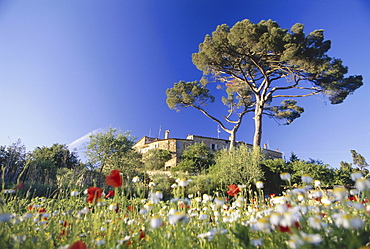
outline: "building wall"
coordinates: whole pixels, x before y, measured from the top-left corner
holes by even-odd
[[[172,167],[176,166],[179,162],[181,156],[186,148],[191,145],[195,143],[200,143],[202,142],[210,148],[214,152],[220,150],[224,148],[228,148],[230,143],[228,140],[213,138],[199,136],[193,135],[188,135],[186,139],[169,138],[165,139],[158,139],[154,138],[144,137],[137,142],[133,147],[133,148],[141,153],[145,153],[152,149],[162,149],[171,151],[172,155],[172,159],[165,163],[165,167]],[[276,158],[282,158],[282,153],[265,149],[264,152],[267,158],[271,159]],[[242,142],[238,142],[239,144],[243,144],[249,147],[253,146]]]
[[[265,149],[263,150],[265,155],[265,156],[267,159],[271,159],[282,158],[282,153],[278,151],[267,150]]]
[[[230,143],[228,140],[214,138],[202,137],[200,136],[188,135],[187,140],[191,140],[193,144],[194,143],[202,143],[202,142],[206,145],[214,152],[221,149],[228,148]]]

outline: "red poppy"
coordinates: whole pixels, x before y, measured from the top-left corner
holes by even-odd
[[[284,233],[285,232],[291,233],[291,231],[290,227],[286,226],[281,226],[281,224],[278,228],[278,232],[279,231]]]
[[[126,246],[127,247],[128,247],[134,243],[134,241],[127,241]]]
[[[87,246],[82,242],[84,241],[78,241],[74,243],[68,248],[71,249],[88,249]]]
[[[241,192],[238,186],[234,184],[232,184],[228,186],[229,191],[227,191],[227,195],[228,194],[231,196],[235,196],[240,192]]]
[[[112,191],[111,189],[105,197],[107,200],[109,197],[113,197],[115,193],[114,193],[113,189]]]
[[[42,207],[38,209],[38,213],[45,213],[46,211],[47,210],[43,207]]]
[[[95,204],[99,201],[102,195],[102,191],[103,192],[101,188],[97,187],[90,187],[88,190],[88,197],[87,202]]]
[[[183,203],[179,203],[178,206],[179,210],[180,209],[188,208],[189,210],[190,206],[186,205]]]
[[[107,185],[112,186],[115,188],[122,186],[122,178],[119,170],[112,170],[110,173],[110,175],[106,176],[106,181]]]
[[[65,227],[70,226],[70,223],[66,221],[63,221],[62,226]]]
[[[144,239],[146,235],[145,232],[140,229],[140,231],[139,240],[143,240]]]
[[[133,211],[134,208],[133,205],[131,205],[127,207],[129,211]]]
[[[280,226],[276,229],[281,232],[285,232],[292,233],[291,227],[287,226],[278,225]],[[298,229],[299,227],[300,229],[300,224],[297,222],[295,222],[293,226]]]
[[[62,229],[60,235],[59,233],[58,239],[61,239],[63,235],[64,236],[67,236],[67,233],[65,229]]]

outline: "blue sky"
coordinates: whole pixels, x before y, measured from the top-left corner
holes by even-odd
[[[170,129],[170,137],[184,138],[188,134],[217,137],[217,124],[195,110],[187,109],[177,112],[167,108],[165,90],[180,80],[189,81],[200,80],[201,72],[192,64],[191,55],[196,52],[205,35],[215,30],[218,25],[225,23],[231,26],[245,18],[255,22],[270,19],[278,22],[281,27],[289,29],[295,23],[304,23],[306,35],[316,29],[325,29],[325,38],[333,41],[329,55],[343,60],[351,75],[363,75],[364,85],[340,105],[331,105],[322,98],[299,98],[297,103],[305,108],[303,115],[289,126],[278,125],[274,120],[265,117],[262,142],[268,143],[271,149],[279,148],[288,158],[293,150],[301,159],[318,159],[337,168],[340,161],[351,162],[350,150],[354,149],[370,161],[370,117],[368,108],[370,104],[368,81],[370,77],[369,63],[370,53],[368,47],[370,36],[370,3],[366,0],[338,0],[316,1],[299,0],[269,1],[254,0],[242,1],[182,0],[134,0],[85,1],[76,0],[50,1],[46,0],[24,1],[0,1],[0,78],[2,110],[0,117],[0,145],[8,145],[20,138],[30,152],[37,146],[50,146],[54,143],[70,144],[91,132],[114,127],[124,131],[129,130],[138,138],[148,135],[164,137],[164,130]],[[236,139],[251,143],[254,129],[252,119],[248,115]],[[223,115],[220,105],[209,105],[208,110],[216,115]],[[221,132],[220,137],[227,139],[227,133]]]

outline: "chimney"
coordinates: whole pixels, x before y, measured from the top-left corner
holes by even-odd
[[[164,139],[168,139],[169,137],[170,130],[166,130],[165,132],[165,136]]]

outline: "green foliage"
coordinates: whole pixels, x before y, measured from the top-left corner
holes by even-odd
[[[291,162],[299,160],[298,156],[293,152],[291,152],[291,155],[289,159],[289,162]]]
[[[242,81],[233,79],[234,80],[230,80],[226,78],[224,80],[223,78],[220,80],[225,81],[226,86],[225,91],[228,97],[224,97],[223,96],[222,101],[224,105],[229,107],[230,108],[229,112],[233,111],[238,108],[243,107],[252,108],[254,104],[253,101],[253,95],[249,86],[243,83]],[[222,89],[224,88],[220,85],[219,84],[218,89]]]
[[[54,164],[55,164],[57,168],[70,168],[68,169],[75,168],[78,164],[78,158],[76,153],[74,152],[70,152],[66,145],[63,145],[55,143],[50,147],[42,146],[44,147],[36,147],[31,154],[31,159],[40,160],[50,161]]]
[[[135,138],[128,132],[123,133],[115,128],[110,128],[109,130],[90,135],[90,141],[88,145],[85,153],[88,158],[90,163],[95,167],[93,168],[99,168],[101,173],[107,173],[111,170],[118,169],[125,174],[130,175],[135,175],[136,169],[141,167],[141,155],[132,149],[134,142]]]
[[[289,98],[309,96],[319,94],[325,94],[333,105],[343,102],[346,97],[362,86],[362,76],[345,76],[348,72],[348,68],[342,65],[342,60],[329,57],[327,53],[330,48],[331,42],[324,39],[324,30],[316,30],[307,35],[303,32],[304,28],[302,24],[294,24],[290,31],[279,26],[277,22],[270,20],[263,20],[258,23],[253,23],[248,19],[238,22],[231,28],[225,24],[219,25],[211,35],[206,35],[203,42],[199,46],[199,51],[192,56],[194,65],[203,72],[203,77],[224,82],[236,81],[250,90],[251,95],[247,95],[254,104],[256,126],[255,130],[254,145],[260,146],[262,131],[262,115],[265,114],[283,121],[288,125],[303,112],[303,108],[296,106],[295,100],[289,100]],[[287,99],[279,104],[274,102],[274,98],[284,98]]]
[[[286,172],[292,174],[293,172],[291,165],[285,162],[283,159],[279,158],[280,159],[271,159],[263,160],[261,163],[261,168],[264,174],[264,189],[265,193],[280,193],[281,191],[281,186],[286,184],[285,183],[285,182],[281,180],[280,175],[281,173],[285,173]]]
[[[354,150],[352,150],[350,151],[352,155],[353,163],[355,165],[360,169],[358,170],[364,171],[362,172],[367,173],[366,167],[368,167],[369,166],[365,159],[362,155],[358,153]]]
[[[235,80],[229,82],[228,78],[223,80],[228,82],[228,87],[224,90],[226,90],[227,97],[222,97],[223,104],[228,107],[228,115],[223,116],[226,123],[212,115],[203,108],[208,104],[214,102],[215,98],[207,87],[208,82],[203,77],[200,83],[198,81],[188,82],[180,81],[174,84],[173,88],[170,88],[166,90],[167,97],[166,101],[169,108],[179,111],[183,108],[192,107],[202,112],[206,116],[217,123],[224,131],[230,134],[230,148],[234,147],[236,134],[242,122],[243,116],[252,110],[253,105],[252,96],[249,87],[243,84],[239,84],[239,82]],[[228,128],[226,127],[232,123],[232,128]],[[222,90],[222,87],[217,88]]]
[[[61,145],[56,143],[49,147],[38,147],[33,150],[30,154],[27,162],[24,174],[21,175],[21,180],[25,182],[36,183],[40,184],[41,183],[48,185],[57,185],[57,173],[58,169],[64,168],[69,169],[76,169],[81,167],[77,154],[74,152],[70,152],[66,145]]]
[[[211,95],[210,90],[206,88],[206,86],[201,85],[198,81],[188,82],[180,81],[177,83],[175,83],[173,88],[167,89],[166,93],[167,97],[166,102],[170,109],[174,109],[178,111],[183,107],[196,106],[198,107],[203,106],[208,103],[213,103],[215,98],[215,97]]]
[[[172,193],[172,189],[171,187],[174,183],[175,185],[175,179],[167,175],[161,174],[156,174],[150,177],[152,182],[156,183],[156,185],[153,191],[162,191],[164,200],[168,200],[172,198],[173,197]]]
[[[319,180],[323,186],[335,186],[337,185],[350,186],[355,183],[351,180],[351,173],[357,171],[353,168],[351,163],[344,162],[340,162],[340,169],[331,168],[328,164],[324,164],[320,161],[311,159],[307,161],[299,160],[293,152],[288,163],[281,159],[265,160],[261,163],[261,167],[264,173],[265,192],[271,192],[275,193],[280,192],[281,186],[287,184],[280,179],[280,174],[286,172],[291,174],[292,178],[291,182],[298,186],[302,185],[301,177],[304,173],[310,176],[315,180]]]
[[[200,174],[193,177],[191,183],[187,189],[187,193],[190,194],[194,194],[192,195],[197,196],[205,194],[211,194],[217,190],[218,189],[225,189],[225,186],[222,186],[222,184],[216,180],[211,177],[211,175],[207,174]]]
[[[340,168],[334,171],[334,174],[333,185],[338,185],[349,186],[354,184],[354,183],[351,179],[350,175],[355,171],[353,168],[351,163],[346,163],[348,162],[341,161],[340,164]]]
[[[296,105],[297,101],[289,99],[286,99],[282,101],[280,106],[274,106],[270,108],[271,114],[269,114],[277,120],[285,120],[284,124],[288,125],[289,124],[295,120],[295,119],[300,117],[300,114],[304,112],[303,108]]]
[[[80,189],[85,185],[84,183],[84,179],[87,173],[87,170],[81,167],[79,168],[72,169],[64,168],[58,168],[57,171],[56,175],[57,181],[57,185],[59,188],[72,189]]]
[[[249,186],[255,181],[259,180],[263,178],[263,173],[260,164],[263,158],[263,154],[259,148],[250,149],[245,146],[237,147],[230,151],[225,150],[221,150],[216,156],[215,160],[215,164],[209,170],[210,174],[214,180],[226,185],[233,184],[243,184]]]
[[[333,59],[326,54],[330,48],[331,41],[324,40],[324,30],[315,30],[306,36],[303,30],[304,26],[300,24],[293,25],[290,32],[286,29],[280,28],[276,21],[268,20],[264,20],[255,24],[246,19],[237,23],[231,29],[225,24],[218,26],[215,32],[205,37],[204,42],[200,44],[198,53],[193,54],[193,62],[197,67],[205,73],[210,73],[215,75],[224,74],[239,76],[240,80],[245,78],[241,76],[245,71],[247,76],[257,79],[262,75],[274,80],[291,75],[300,78],[292,79],[294,84],[299,83],[303,79],[308,80],[315,84],[315,89],[326,92],[333,103],[340,103],[349,94],[362,85],[362,77],[358,76],[344,77],[348,70],[339,59]],[[254,84],[258,83],[257,88],[265,80],[264,76],[259,82],[253,81]],[[298,89],[296,84],[291,87],[282,89],[272,89],[275,90],[285,90],[294,88]]]
[[[213,157],[214,159],[214,156],[211,152],[209,147],[203,143],[194,143],[194,144],[187,147],[184,151],[181,157],[181,160],[179,164],[171,170],[178,171],[180,171],[192,173],[199,173],[209,168],[214,162]]]
[[[56,178],[57,168],[52,159],[50,158],[39,158],[38,157],[31,159],[28,164],[26,173],[23,178],[24,182],[38,183],[42,183],[46,185],[55,185],[57,180]]]
[[[255,199],[246,198],[244,190],[240,194],[237,201],[229,201],[219,192],[211,192],[207,197],[200,194],[206,191],[206,187],[192,198],[187,195],[191,186],[197,182],[195,178],[186,186],[176,188],[187,198],[164,198],[148,196],[148,192],[163,191],[176,181],[162,176],[153,179],[157,186],[148,187],[145,181],[137,183],[125,182],[125,186],[115,191],[115,197],[107,199],[103,197],[96,203],[86,203],[86,195],[80,192],[72,196],[68,189],[47,189],[42,199],[30,193],[30,199],[12,195],[2,199],[0,208],[0,248],[95,248],[195,248],[202,249],[251,248],[317,248],[321,249],[366,248],[369,241],[370,215],[361,203],[369,198],[368,190],[358,201],[340,200],[330,195],[325,196],[328,202],[324,203],[309,198],[299,201],[291,194],[283,197],[285,205],[262,199],[256,204]],[[302,189],[304,197],[308,197],[311,191]],[[207,183],[207,176],[202,176],[198,181]],[[326,191],[318,189],[318,193],[325,195]],[[220,191],[228,191],[225,185]],[[96,185],[103,188],[107,185]],[[215,200],[222,201],[218,205]],[[133,194],[127,194],[131,189]],[[225,201],[226,206],[221,204]]]
[[[194,161],[188,159],[184,159],[175,167],[170,168],[171,172],[185,172],[192,173],[195,169],[195,165]]]
[[[251,247],[250,240],[250,228],[246,226],[244,226],[240,224],[235,224],[235,229],[233,232],[233,233],[237,239],[241,248],[246,249]]]
[[[166,162],[172,158],[172,155],[170,151],[169,150],[159,149],[152,149],[143,155],[143,161],[146,169],[151,170],[156,170],[163,169],[165,166],[165,162]]]
[[[1,179],[3,179],[3,183],[15,183],[17,179],[25,167],[26,161],[26,156],[25,147],[19,139],[17,142],[13,143],[9,146],[0,146],[0,159]]]
[[[301,184],[302,184],[301,179],[302,174],[306,174],[313,178],[313,180],[320,180],[320,182],[324,185],[332,185],[333,181],[334,174],[334,170],[330,168],[329,169],[329,165],[324,164],[321,162],[313,160],[309,161],[302,161],[298,160],[300,161],[294,161],[289,163],[294,173],[292,175],[292,183]]]

